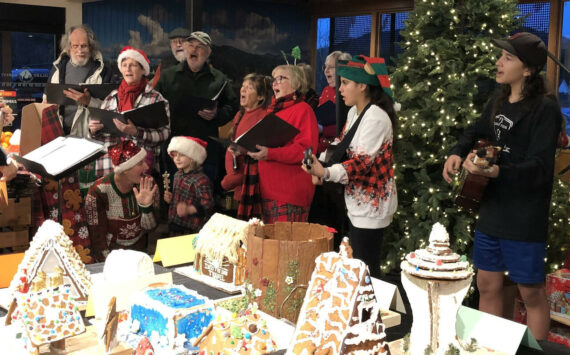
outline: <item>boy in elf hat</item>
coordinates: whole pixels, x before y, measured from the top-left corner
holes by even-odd
[[[206,142],[198,138],[182,136],[177,136],[172,138],[167,150],[178,170],[174,176],[173,191],[164,191],[164,201],[169,204],[169,211],[168,216],[170,235],[182,235],[198,232],[211,214],[214,206],[212,183],[203,171],[202,165],[206,158]]]
[[[158,207],[159,195],[157,186],[153,178],[143,173],[149,168],[145,161],[146,153],[144,149],[137,146],[131,141],[125,140],[109,148],[108,153],[114,168],[111,173],[95,181],[88,191],[85,201],[85,208],[91,241],[92,254],[96,262],[104,261],[109,252],[115,249],[132,249],[146,252],[147,242],[147,231],[153,230],[157,225],[155,211]]]

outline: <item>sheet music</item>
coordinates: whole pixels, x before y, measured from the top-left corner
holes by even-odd
[[[24,156],[23,158],[30,160],[43,165],[47,172],[52,175],[56,175],[79,162],[101,150],[101,144],[84,139],[73,137],[58,137],[49,143],[38,148]]]

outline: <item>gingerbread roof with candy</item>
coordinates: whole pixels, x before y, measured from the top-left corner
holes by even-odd
[[[74,247],[69,237],[65,234],[63,226],[52,220],[46,220],[37,231],[26,252],[10,285],[10,294],[13,300],[20,293],[29,291],[38,291],[55,282],[57,277],[58,283],[70,286],[71,295],[80,304],[86,304],[88,295],[92,284],[91,276]],[[42,288],[40,285],[41,277],[45,279]]]

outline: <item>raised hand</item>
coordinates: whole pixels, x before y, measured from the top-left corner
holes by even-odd
[[[154,183],[154,179],[150,176],[144,176],[146,177],[141,177],[140,182],[139,189],[134,185],[133,190],[136,199],[139,205],[144,206],[148,206],[152,204],[154,195],[159,187]]]

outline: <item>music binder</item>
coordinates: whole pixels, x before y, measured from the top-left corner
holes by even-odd
[[[217,105],[217,101],[219,97],[228,83],[227,79],[222,85],[216,94],[210,99],[202,97],[190,95],[184,97],[182,104],[179,110],[185,113],[191,113],[195,115],[199,111],[205,109],[213,109]]]
[[[323,126],[327,126],[336,124],[336,104],[331,101],[327,101],[315,109],[315,115],[319,124]]]
[[[155,103],[119,113],[114,111],[88,107],[90,114],[90,119],[99,120],[104,126],[104,132],[113,134],[119,136],[125,136],[125,134],[119,130],[114,123],[112,119],[116,118],[126,124],[130,119],[137,127],[156,129],[169,124],[169,120],[166,112],[164,100]]]
[[[210,136],[210,138],[227,147],[231,146],[240,151],[246,151],[257,152],[256,144],[271,148],[275,148],[285,145],[299,133],[298,129],[276,115],[272,113],[267,115],[248,130],[234,140],[224,139],[216,137]]]
[[[65,96],[63,92],[65,90],[73,89],[82,92],[87,88],[93,98],[104,99],[114,90],[118,88],[118,84],[111,84],[107,83],[103,84],[62,84],[46,83],[46,102],[61,105],[76,105],[75,101]]]
[[[71,136],[59,137],[21,157],[16,155],[14,158],[30,172],[55,180],[59,180],[64,177],[72,173],[106,153],[103,143],[90,139]]]

